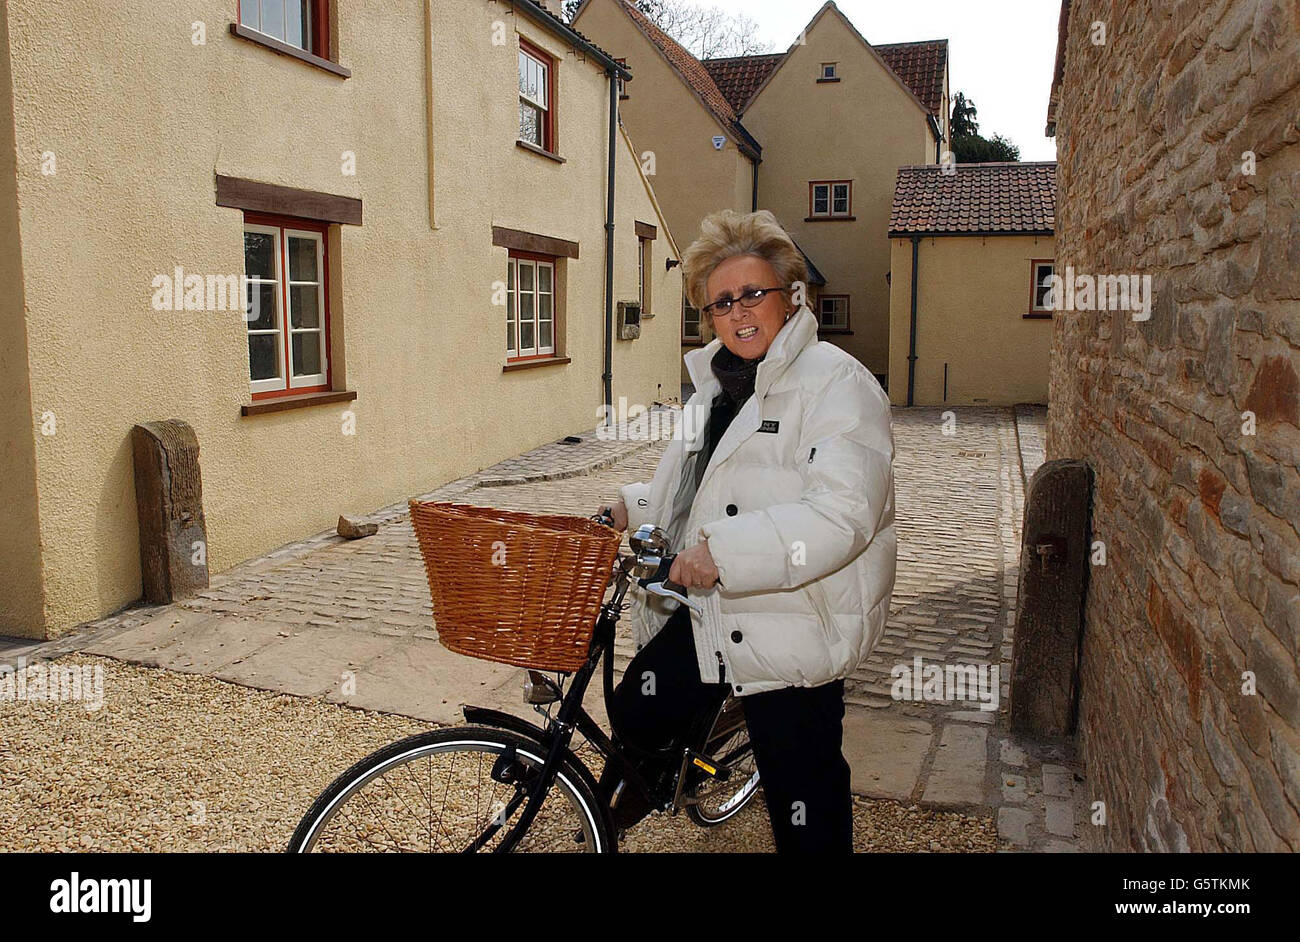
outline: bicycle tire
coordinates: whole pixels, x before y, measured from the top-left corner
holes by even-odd
[[[334,780],[315,800],[296,827],[287,849],[291,853],[311,852],[350,799],[387,772],[421,759],[434,756],[470,753],[499,756],[512,746],[529,768],[540,768],[547,749],[536,739],[496,727],[463,725],[425,732],[387,745],[358,761]],[[567,799],[577,812],[579,825],[585,846],[578,849],[599,853],[618,852],[608,806],[600,800],[598,786],[587,767],[569,753],[562,760],[538,818],[519,842],[526,847],[529,836],[558,794]],[[430,844],[433,836],[430,822]]]
[[[718,758],[716,752],[719,747],[726,747],[732,752],[747,749],[752,757],[752,747],[749,743],[748,732],[744,722],[743,705],[730,696],[719,710],[708,732],[701,740],[697,751]],[[718,812],[704,809],[704,805],[693,803],[687,806],[688,816],[697,824],[703,827],[714,827],[733,817],[751,802],[761,785],[757,769],[750,773],[745,773],[739,789],[728,798]],[[727,734],[725,727],[734,726],[738,720],[737,732],[743,736],[743,740],[736,740],[737,733]]]

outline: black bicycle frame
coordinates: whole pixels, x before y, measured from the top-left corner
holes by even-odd
[[[583,706],[585,695],[597,667],[603,662],[603,691],[607,714],[613,725],[615,712],[609,708],[614,685],[613,658],[615,632],[630,579],[629,562],[620,559],[619,575],[624,579],[610,600],[603,605],[594,630],[587,660],[574,674],[555,718],[543,729],[519,720],[533,731],[541,730],[540,742],[547,750],[544,763],[530,790],[526,807],[496,852],[508,853],[515,847],[530,827],[547,795],[576,731],[580,731],[608,761],[617,762],[630,785],[642,789],[646,795],[654,796],[654,789],[635,766],[626,760],[628,754],[655,759],[675,758],[675,748],[670,746],[662,750],[647,750],[630,743],[615,744]],[[479,840],[484,843],[496,832],[493,825]],[[472,710],[485,719],[490,713],[467,706],[466,715]],[[518,804],[512,801],[503,816],[513,813]]]

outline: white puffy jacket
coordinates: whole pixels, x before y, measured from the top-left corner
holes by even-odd
[[[891,416],[888,398],[866,367],[834,345],[816,340],[816,317],[804,306],[784,324],[758,369],[754,393],[742,406],[723,435],[695,494],[694,463],[706,441],[708,412],[720,387],[710,363],[722,343],[717,339],[684,357],[696,391],[684,408],[680,434],[670,443],[651,482],[622,487],[631,529],[648,522],[664,527],[677,551],[707,539],[721,582],[706,592],[691,590],[704,612],[691,613],[701,680],[708,683],[726,680],[738,696],[792,686],[818,686],[847,676],[867,657],[884,632],[896,568]],[[631,614],[637,650],[662,628],[677,602],[638,593]]]

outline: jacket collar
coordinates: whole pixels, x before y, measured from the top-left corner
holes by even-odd
[[[817,342],[817,321],[810,309],[804,305],[784,323],[759,366],[755,383],[755,397],[760,399],[803,350]],[[723,344],[716,337],[705,346],[684,355],[684,362],[697,394],[705,405],[712,402],[721,387],[711,368],[712,359]]]

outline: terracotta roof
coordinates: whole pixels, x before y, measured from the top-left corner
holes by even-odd
[[[875,50],[921,101],[932,115],[940,116],[944,108],[945,74],[948,58],[948,40],[942,39],[904,43],[873,45]]]
[[[940,165],[908,166],[899,168],[891,212],[889,236],[913,234],[1053,234],[1055,222],[1056,162],[1036,163],[1003,163],[957,164],[954,173],[945,174]]]
[[[742,111],[762,83],[784,57],[785,53],[719,58],[702,60],[702,64],[710,74],[716,85],[736,112]]]
[[[939,116],[944,108],[945,74],[948,56],[948,40],[942,39],[905,43],[876,45],[872,47],[903,82],[917,97],[932,115]],[[736,113],[743,112],[758,89],[788,53],[706,59],[701,62]]]
[[[760,145],[739,122],[735,109],[718,87],[709,72],[696,57],[626,0],[622,0],[621,5],[627,14],[644,34],[656,45],[688,85],[700,98],[706,107],[723,126],[734,133],[742,143],[742,148],[751,150],[756,157],[761,151]]]

